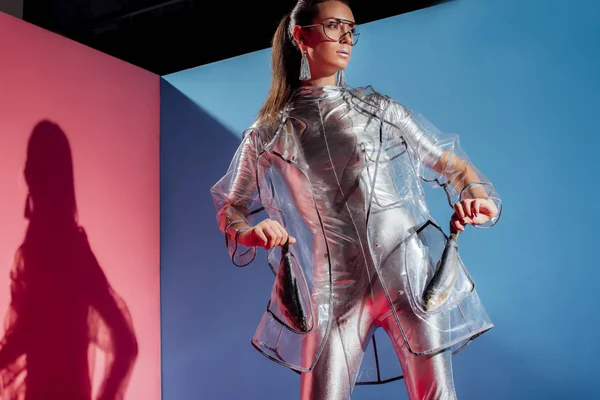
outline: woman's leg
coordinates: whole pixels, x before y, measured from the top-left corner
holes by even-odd
[[[452,356],[449,349],[433,355],[422,355],[416,356],[410,352],[401,334],[397,323],[393,315],[390,312],[380,323],[383,328],[388,334],[393,343],[404,373],[404,379],[410,400],[454,400],[457,398],[454,385],[452,366]]]
[[[417,236],[398,244],[397,231],[408,230],[416,225],[410,208],[399,207],[375,215],[378,229],[373,236],[373,243],[378,244],[382,255],[379,259],[378,274],[371,284],[374,306],[377,311],[376,323],[386,331],[393,343],[404,373],[404,380],[411,400],[449,400],[456,399],[452,370],[451,352],[443,352],[436,355],[415,356],[409,351],[392,310],[396,310],[401,319],[407,336],[418,342],[434,348],[442,345],[444,334],[435,328],[444,326],[438,318],[444,318],[441,314],[435,318],[429,318],[427,322],[418,317],[412,308],[409,298],[411,289],[406,281],[417,273],[426,274],[428,269],[423,260],[426,256]],[[403,265],[405,261],[413,263],[409,268]]]
[[[301,400],[350,400],[366,347],[373,334],[373,325],[372,306],[362,300],[349,298],[345,305],[335,301],[334,312],[337,306],[338,313],[332,317],[332,325],[324,348],[315,366],[311,372],[303,373],[301,377]],[[338,311],[343,311],[341,317]],[[310,349],[310,343],[306,343]]]

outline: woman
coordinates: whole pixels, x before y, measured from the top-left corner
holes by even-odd
[[[268,260],[277,278],[269,303],[251,343],[269,358],[301,373],[301,399],[349,399],[359,376],[362,359],[376,327],[382,327],[391,338],[403,370],[410,399],[456,399],[451,366],[451,353],[493,326],[480,302],[466,270],[459,268],[454,290],[442,308],[432,313],[424,308],[421,295],[448,240],[429,215],[419,178],[443,187],[454,210],[451,229],[462,232],[467,224],[483,227],[497,223],[502,205],[493,187],[460,150],[457,139],[440,133],[405,107],[369,87],[353,89],[347,87],[342,76],[358,38],[358,28],[346,0],[300,1],[280,24],[273,41],[273,79],[270,93],[255,122],[246,132],[226,174],[212,189],[220,229],[224,232],[233,263],[245,267],[254,259],[258,245],[270,250]],[[284,275],[294,273],[297,285],[285,292],[280,289],[289,251],[294,262]],[[289,299],[295,296],[307,312],[290,315]],[[298,315],[305,317],[296,325]]]

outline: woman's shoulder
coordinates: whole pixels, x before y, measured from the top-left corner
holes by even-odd
[[[408,108],[398,101],[390,96],[377,90],[372,85],[353,88],[348,88],[349,93],[351,93],[354,98],[360,101],[357,103],[362,103],[362,107],[385,117],[383,118],[388,118],[389,114],[396,115],[405,115],[410,112]],[[383,114],[379,114],[380,111]]]
[[[277,128],[277,121],[262,121],[257,119],[249,126],[242,132],[242,141],[246,138],[253,140],[258,140],[263,143],[267,142]]]
[[[348,91],[355,97],[364,101],[371,103],[380,107],[385,108],[390,105],[394,104],[400,104],[399,102],[388,95],[375,89],[372,85],[365,85],[367,86],[353,87],[348,87]]]

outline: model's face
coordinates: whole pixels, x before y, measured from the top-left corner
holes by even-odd
[[[317,5],[317,14],[310,25],[299,30],[300,45],[307,53],[312,76],[330,76],[346,68],[351,57],[353,41],[357,39],[354,35],[356,28],[354,17],[349,7],[340,1],[327,1]]]

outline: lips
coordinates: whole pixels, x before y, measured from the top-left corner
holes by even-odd
[[[349,52],[346,50],[340,50],[336,52],[338,53],[337,54],[342,57],[349,57]]]

